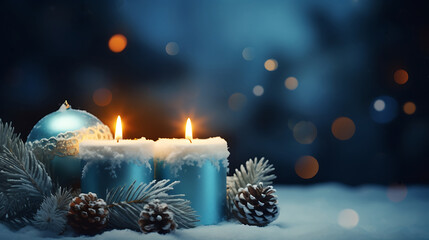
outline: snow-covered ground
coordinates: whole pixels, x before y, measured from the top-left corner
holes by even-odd
[[[297,240],[304,239],[313,240],[327,239],[331,240],[378,239],[391,239],[408,240],[429,239],[429,186],[408,186],[408,188],[389,189],[381,186],[367,186],[352,188],[336,184],[319,184],[311,186],[276,186],[278,192],[280,208],[280,215],[278,219],[268,226],[262,228],[242,225],[238,223],[224,222],[215,226],[203,226],[192,229],[178,230],[172,234],[162,235],[154,233],[145,235],[128,230],[114,230],[92,237],[72,237],[71,233],[67,233],[62,239],[98,239],[102,240],[115,239],[193,239],[197,240],[226,239],[242,240],[261,239],[290,239]],[[31,227],[27,227],[17,232],[13,232],[0,224],[0,239],[36,239],[47,238],[52,235],[38,231]]]

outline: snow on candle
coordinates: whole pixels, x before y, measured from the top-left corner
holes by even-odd
[[[154,141],[143,138],[135,140],[122,140],[122,126],[120,117],[118,116],[115,134],[115,140],[90,140],[81,142],[79,146],[80,150],[79,155],[83,162],[84,167],[82,175],[82,192],[96,192],[101,198],[105,197],[106,190],[120,186],[129,185],[135,181],[138,183],[143,182],[149,182],[153,180],[153,161]]]
[[[226,141],[220,137],[216,137],[205,139],[194,139],[192,135],[192,128],[190,119],[188,119],[185,130],[185,139],[159,139],[155,144],[155,148],[154,157],[156,160],[155,174],[157,179],[170,179],[182,182],[176,186],[173,192],[177,194],[185,194],[185,198],[191,201],[192,206],[200,217],[198,224],[205,225],[215,224],[223,220],[226,197],[226,174],[228,166],[228,159],[229,153]]]
[[[159,139],[155,145],[155,158],[166,162],[169,166],[175,175],[177,175],[184,165],[196,166],[201,167],[208,161],[218,170],[222,167],[227,168],[229,164],[227,157],[229,156],[229,152],[227,149],[227,142],[223,139],[219,137],[212,137],[214,138],[202,139],[191,139],[192,143],[187,139]]]

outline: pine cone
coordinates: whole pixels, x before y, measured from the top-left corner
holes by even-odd
[[[174,214],[168,209],[168,205],[165,203],[161,203],[159,199],[155,199],[144,206],[144,208],[142,211],[138,222],[140,226],[142,232],[146,233],[153,232],[157,232],[161,234],[165,234],[175,230],[176,226],[177,226],[173,218]]]
[[[264,187],[262,181],[258,185],[254,185],[248,184],[245,189],[241,188],[239,189],[237,194],[234,199],[233,213],[236,218],[242,223],[248,225],[265,226],[272,222],[278,217],[279,211],[277,205],[277,196],[273,194],[276,192],[272,186]]]
[[[71,225],[75,231],[83,234],[87,234],[91,235],[96,234],[106,227],[108,219],[109,212],[105,202],[103,199],[98,199],[96,194],[91,192],[87,194],[80,194],[79,197],[74,197],[71,203],[67,216],[69,225]]]

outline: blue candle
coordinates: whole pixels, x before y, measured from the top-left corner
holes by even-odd
[[[168,179],[181,181],[172,191],[175,194],[185,194],[185,199],[191,200],[191,205],[196,211],[200,221],[196,224],[203,225],[212,225],[221,222],[225,217],[226,195],[226,176],[228,165],[228,159],[229,153],[226,141],[219,137],[204,139],[193,139],[190,127],[189,127],[185,139],[159,139],[155,144],[155,173],[156,179]],[[188,127],[191,122],[188,120]]]
[[[115,140],[91,140],[81,142],[79,146],[79,155],[82,160],[83,167],[81,185],[83,193],[92,192],[97,193],[98,196],[105,199],[107,191],[117,187],[128,186],[136,181],[137,185],[142,182],[147,183],[151,182],[154,178],[154,166],[153,161],[154,141],[145,139],[131,140],[122,140],[122,132],[118,133],[118,126],[117,124]],[[120,119],[118,116],[118,121],[120,124]]]

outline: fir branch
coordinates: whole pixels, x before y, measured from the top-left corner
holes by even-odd
[[[238,192],[239,188],[245,188],[249,184],[255,185],[261,182],[266,186],[271,185],[276,176],[270,173],[275,170],[272,164],[269,164],[269,161],[264,159],[264,157],[258,160],[255,156],[254,160],[250,159],[246,162],[245,166],[243,165],[240,166],[240,170],[236,169],[234,175],[227,177],[227,195],[228,201],[227,206],[230,214],[232,209],[233,203],[232,201]]]
[[[6,214],[8,210],[6,207],[8,204],[8,200],[6,196],[3,192],[0,192],[0,219],[2,219]]]
[[[4,151],[0,156],[0,173],[3,179],[7,180],[1,184],[6,188],[6,192],[8,196],[18,195],[25,192],[27,196],[31,198],[42,199],[51,192],[52,186],[51,180],[44,167],[36,158],[30,149],[28,149],[22,141],[18,141],[15,146],[18,151],[15,153],[11,152],[7,147],[3,146]]]
[[[70,190],[63,189],[60,187],[55,194],[45,198],[35,216],[32,223],[35,227],[41,230],[48,230],[54,232],[58,234],[63,232],[65,229],[67,221],[66,217],[72,197]]]
[[[13,128],[11,123],[4,123],[0,118],[0,154],[4,153],[5,148],[12,152],[17,153],[17,151],[15,147],[18,142],[21,141],[20,138],[19,134],[14,133],[14,128]],[[7,188],[2,184],[0,184],[0,192],[5,192]],[[0,183],[4,182],[8,179],[4,178],[0,173]],[[1,167],[0,170],[1,172]]]
[[[0,190],[3,207],[0,211],[0,219],[4,222],[8,222],[14,225],[19,226],[28,224],[29,219],[42,201],[44,197],[50,194],[52,186],[52,182],[43,165],[36,158],[32,152],[23,142],[19,137],[19,134],[14,134],[14,129],[10,123],[3,123],[0,119]]]
[[[8,218],[1,220],[0,219],[0,223],[5,225],[11,229],[16,230],[17,230],[31,224],[31,220],[27,217],[13,217],[15,218],[8,217]]]
[[[6,146],[10,151],[15,152],[16,152],[14,146],[15,146],[17,142],[21,141],[20,139],[20,135],[15,133],[11,123],[3,123],[1,119],[0,120],[0,146]],[[0,149],[0,153],[2,153],[3,149]]]
[[[179,183],[178,180],[169,184],[169,180],[162,180],[158,182],[154,180],[148,184],[142,183],[135,187],[135,182],[131,184],[128,188],[124,187],[118,187],[108,192],[106,201],[110,212],[109,226],[113,228],[124,229],[126,228],[138,231],[140,230],[138,223],[139,216],[145,204],[149,203],[152,200],[157,199],[169,205],[169,208],[175,215],[174,219],[180,228],[190,228],[195,227],[195,222],[197,222],[197,217],[194,210],[190,206],[190,202],[181,198],[185,195],[168,195],[166,192],[173,189],[173,186]]]

